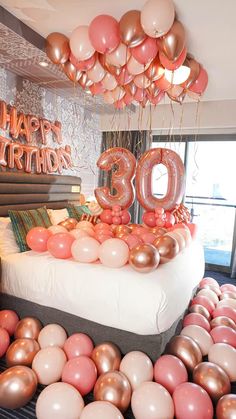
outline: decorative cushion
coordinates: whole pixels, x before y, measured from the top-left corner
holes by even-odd
[[[17,245],[13,231],[11,221],[9,217],[0,217],[0,256],[6,256],[10,254],[19,253],[19,248]]]
[[[66,208],[62,209],[55,210],[51,209],[47,209],[48,214],[52,225],[56,225],[63,221],[69,217],[69,214]]]
[[[69,212],[69,217],[74,218],[79,221],[80,221],[81,217],[83,214],[87,214],[91,215],[91,211],[84,205],[80,206],[76,206],[71,204],[67,208],[68,214]]]
[[[26,242],[26,236],[29,230],[37,226],[42,226],[46,228],[52,225],[52,224],[48,215],[46,207],[41,208],[28,210],[19,211],[15,210],[10,210],[8,211],[12,224],[12,228],[15,236],[16,242],[19,247],[21,252],[24,252],[30,250]]]

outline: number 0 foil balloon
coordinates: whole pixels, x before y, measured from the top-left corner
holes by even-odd
[[[100,206],[104,209],[111,209],[113,205],[118,205],[122,207],[122,209],[129,208],[132,204],[134,200],[134,190],[133,186],[132,181],[134,177],[136,164],[136,160],[133,154],[129,150],[122,148],[116,147],[107,150],[103,153],[98,160],[97,165],[101,170],[110,171],[115,165],[115,170],[112,174],[111,184],[111,188],[115,190],[116,194],[112,195],[108,187],[104,186],[96,189],[95,191],[95,195]]]
[[[157,148],[146,151],[141,158],[137,167],[136,178],[136,188],[138,201],[145,210],[150,211],[154,211],[156,207],[161,207],[167,210],[171,210],[178,204],[180,204],[184,193],[185,183],[185,172],[183,163],[178,154],[171,150],[160,148]],[[156,198],[152,193],[152,175],[153,167],[158,164],[162,164],[167,167],[168,179],[168,183],[166,195],[162,198]]]

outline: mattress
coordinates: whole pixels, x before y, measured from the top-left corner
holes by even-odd
[[[171,326],[182,314],[187,307],[193,291],[203,276],[204,270],[204,257],[202,247],[197,241],[193,241],[190,246],[185,249],[175,258],[171,262],[159,266],[157,270],[147,274],[139,274],[128,265],[119,269],[107,268],[99,263],[89,264],[82,264],[72,260],[61,260],[53,258],[49,253],[36,253],[32,251],[23,253],[10,255],[2,258],[2,269],[1,292],[39,304],[60,310],[103,325],[135,333],[141,335],[154,335],[168,330]]]

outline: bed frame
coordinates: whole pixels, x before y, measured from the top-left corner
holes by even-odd
[[[69,334],[80,331],[89,334],[96,344],[106,341],[111,341],[117,344],[120,348],[123,354],[133,350],[140,350],[147,353],[154,362],[164,351],[166,344],[172,336],[181,330],[181,322],[182,316],[174,323],[168,331],[157,335],[141,335],[105,326],[50,307],[43,306],[12,296],[5,294],[0,294],[0,309],[12,309],[16,311],[20,317],[31,316],[37,317],[43,324],[54,323],[58,323],[65,327]],[[66,203],[78,201],[80,196],[81,179],[75,176],[51,175],[35,175],[13,172],[0,172],[0,216],[8,216],[8,209],[30,209],[45,206],[49,208],[58,209],[65,207]]]

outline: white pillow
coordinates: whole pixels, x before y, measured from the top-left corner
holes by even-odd
[[[51,209],[47,209],[48,214],[52,225],[56,225],[68,218],[69,216],[68,212],[66,208],[62,209],[56,210]]]
[[[15,239],[11,224],[11,221],[9,217],[0,217],[0,256],[6,256],[10,254],[19,253],[20,251]]]

